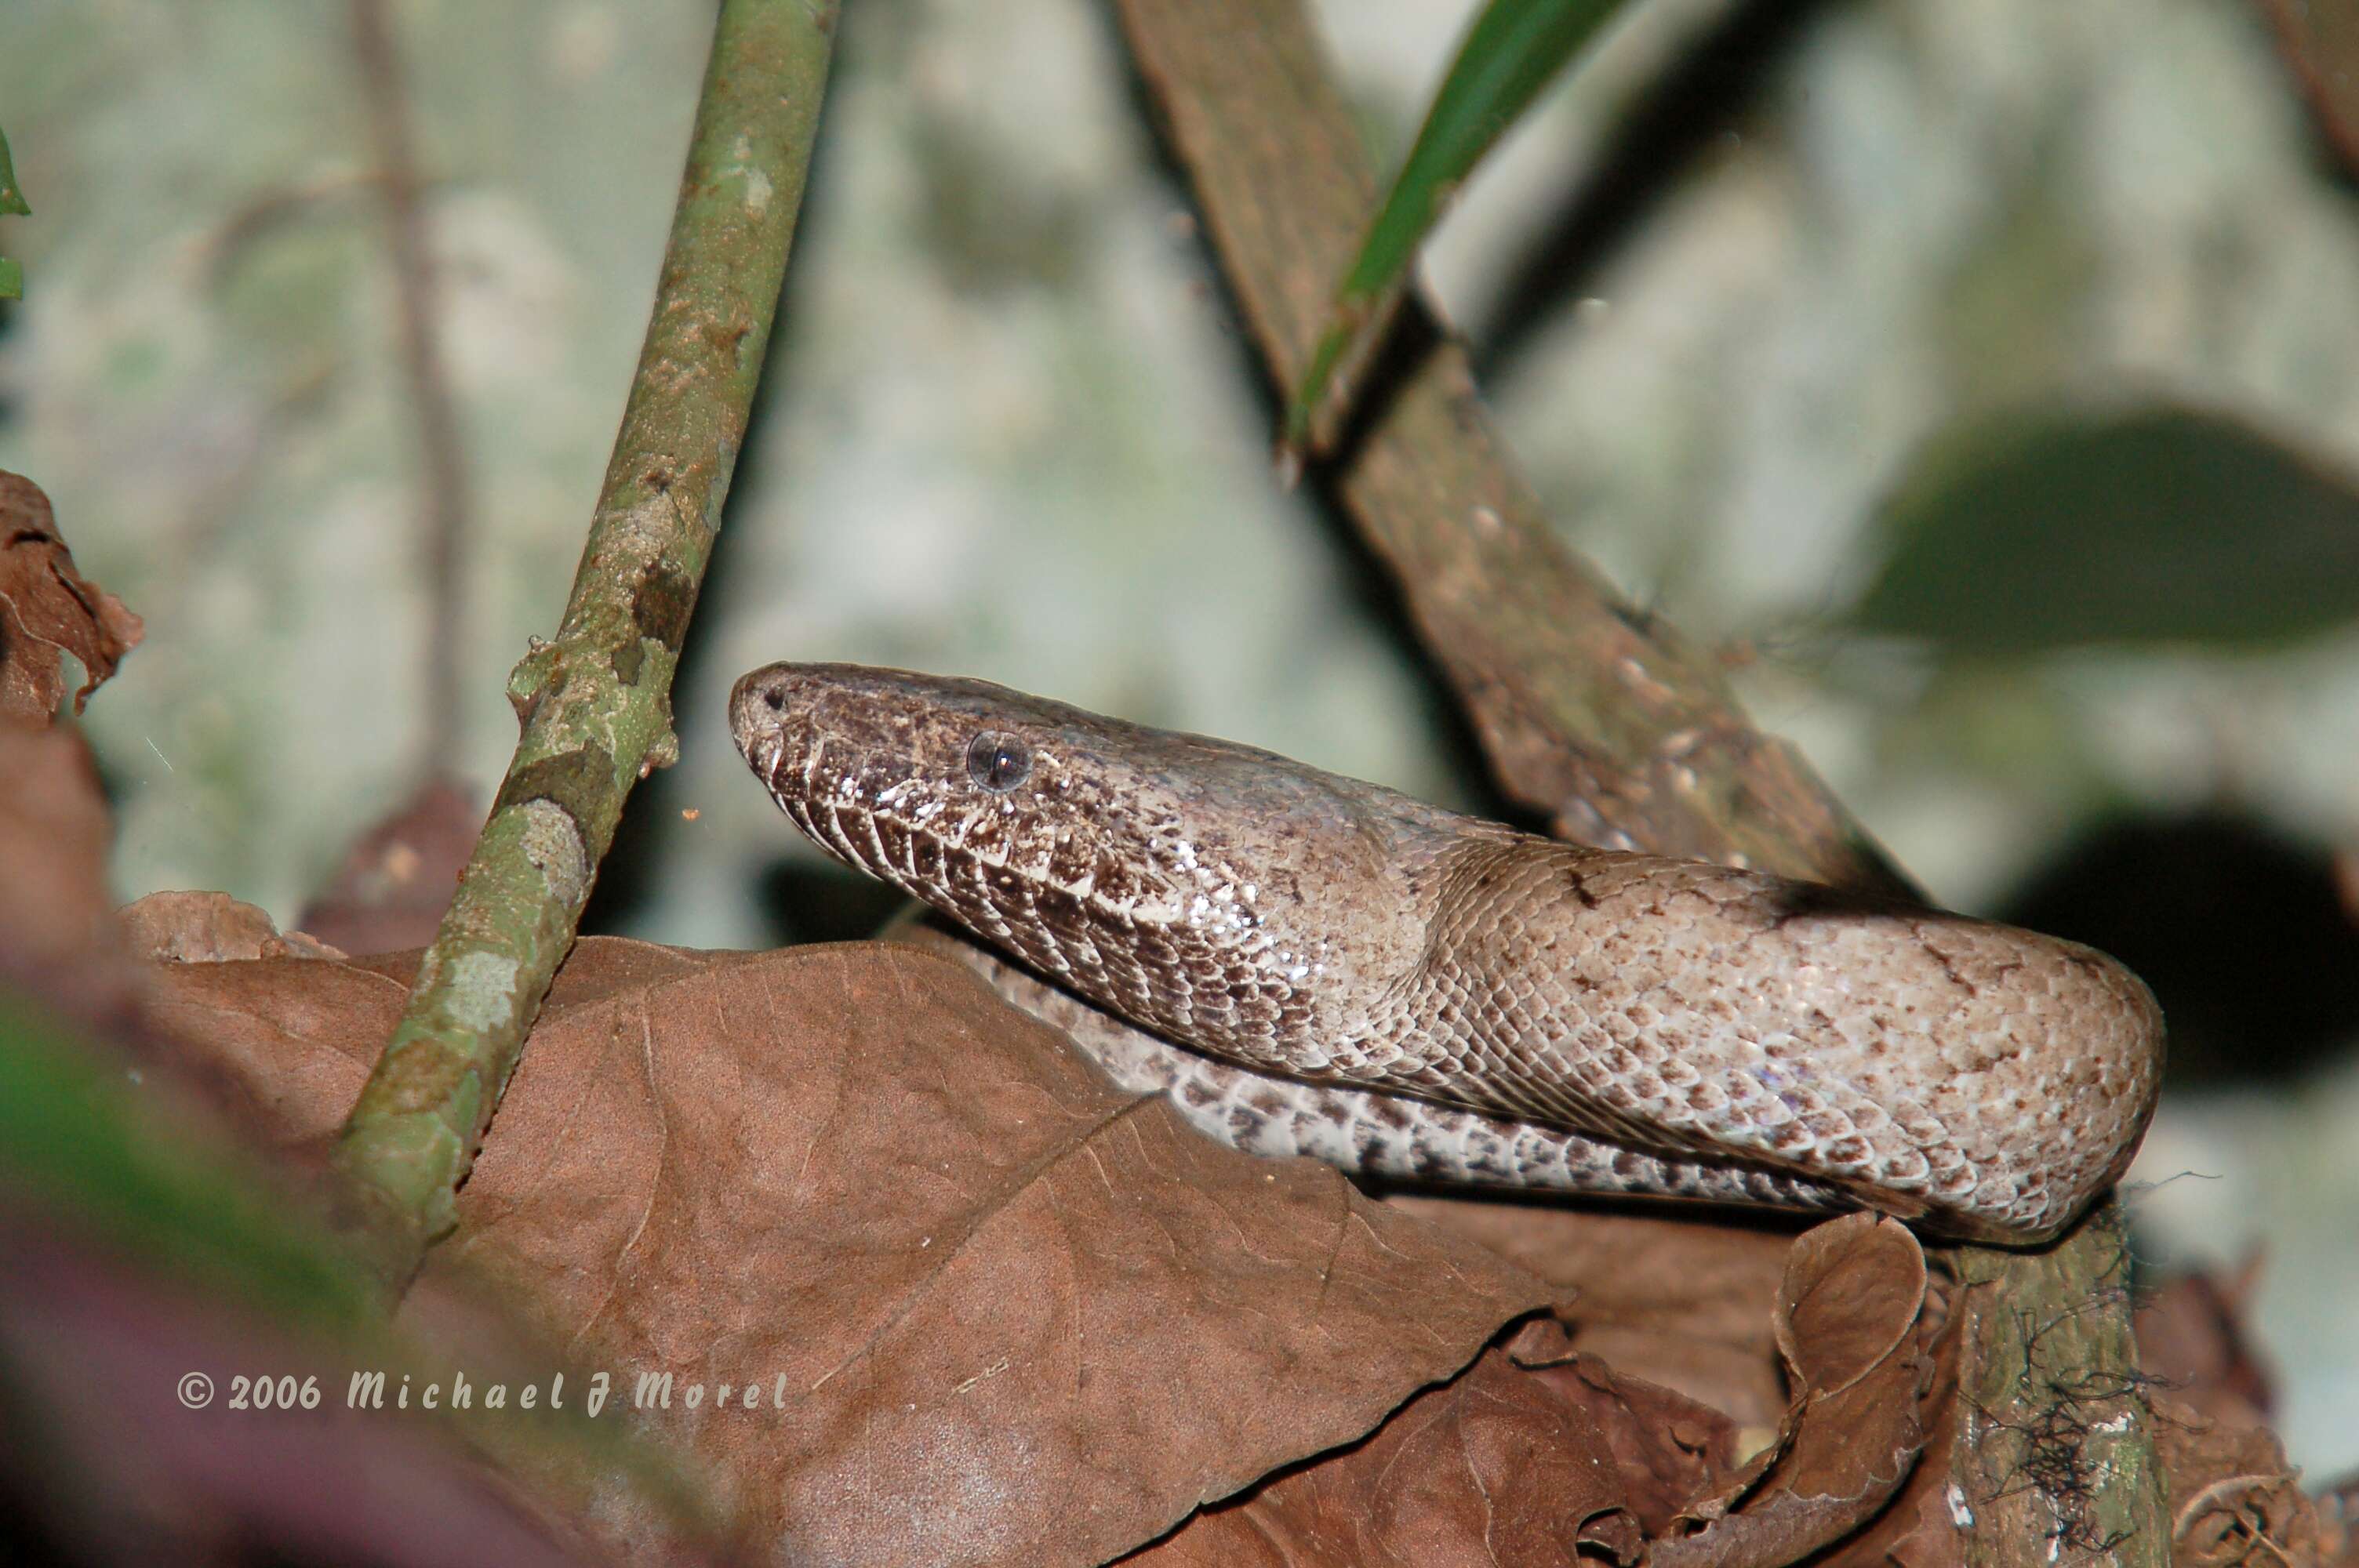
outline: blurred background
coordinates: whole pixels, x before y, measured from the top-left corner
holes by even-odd
[[[2175,1083],[2136,1173],[2140,1258],[2159,1266],[2263,1264],[2245,1311],[2279,1377],[2278,1428],[2315,1482],[2359,1462],[2359,200],[2301,77],[2332,82],[2335,56],[2285,49],[2271,0],[1647,0],[1500,150],[1442,231],[1425,269],[1569,542],[1728,662],[1758,722],[1788,736],[1940,902],[2092,940],[2141,969],[2171,1014]],[[27,297],[0,314],[0,464],[42,484],[83,570],[147,617],[147,638],[85,720],[117,810],[116,890],[223,889],[293,923],[364,835],[441,766],[487,803],[515,739],[505,674],[560,610],[636,355],[712,22],[703,0],[403,0],[380,9],[403,65],[422,235],[459,473],[429,478],[383,189],[382,57],[357,48],[347,6],[18,0],[0,22],[0,113],[34,216],[0,226]],[[775,658],[834,658],[978,675],[1139,720],[1223,734],[1475,810],[1486,788],[1375,571],[1269,461],[1274,414],[1145,119],[1105,13],[1082,0],[853,0],[766,390],[676,694],[683,760],[640,789],[587,928],[704,947],[857,935],[882,907],[793,836],[729,746],[721,701],[743,670]],[[1327,0],[1321,12],[1382,162],[1397,159],[1467,18],[1462,0]],[[461,527],[457,592],[434,588],[419,532],[438,506]],[[458,709],[431,697],[434,650],[456,659]]]

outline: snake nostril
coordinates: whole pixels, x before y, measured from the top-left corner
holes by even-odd
[[[786,705],[784,693],[774,687],[763,693],[763,699],[767,708],[773,711],[782,711]]]

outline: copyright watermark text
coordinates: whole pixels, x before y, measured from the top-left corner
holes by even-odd
[[[603,1370],[591,1374],[584,1383],[570,1390],[566,1374],[554,1374],[543,1381],[473,1380],[462,1372],[433,1379],[381,1370],[353,1370],[340,1394],[346,1410],[565,1411],[575,1408],[594,1419],[619,1398],[616,1376]],[[220,1395],[221,1408],[231,1411],[313,1411],[336,1395],[319,1375],[231,1375],[224,1393],[206,1372],[191,1371],[181,1375],[175,1389],[180,1404],[191,1411],[209,1409]],[[779,1374],[767,1384],[756,1380],[713,1383],[676,1379],[672,1372],[629,1374],[628,1407],[636,1410],[702,1409],[751,1411],[785,1408],[788,1394],[787,1376]]]

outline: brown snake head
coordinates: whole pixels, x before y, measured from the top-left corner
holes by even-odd
[[[1612,853],[1533,838],[1245,746],[1135,726],[983,683],[847,665],[779,664],[746,675],[730,699],[735,741],[778,805],[823,849],[919,898],[1071,992],[1161,1037],[1270,1075],[1370,1090],[1539,1126],[1670,1159],[1784,1173],[1829,1193],[1963,1236],[2019,1243],[2055,1234],[2119,1175],[2142,1137],[2159,1085],[2162,1021],[2143,984],[2102,953],[2029,932],[1723,867]]]
[[[730,698],[736,743],[780,806],[815,843],[846,863],[898,887],[1089,999],[1183,1042],[1289,1071],[1302,1065],[1273,1041],[1343,1040],[1370,1033],[1369,999],[1419,961],[1426,935],[1417,907],[1426,870],[1463,840],[1463,818],[1245,746],[1125,723],[985,683],[849,665],[776,664],[743,677]]]

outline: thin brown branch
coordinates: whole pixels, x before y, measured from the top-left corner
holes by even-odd
[[[1425,643],[1472,719],[1501,786],[1510,797],[1547,815],[1560,836],[1599,845],[1744,865],[1870,891],[1906,892],[1906,881],[1791,747],[1756,730],[1736,705],[1715,662],[1663,622],[1631,604],[1557,539],[1538,499],[1492,433],[1462,349],[1440,331],[1422,299],[1408,300],[1394,339],[1397,371],[1327,474],[1364,541],[1387,567]],[[1118,0],[1134,57],[1194,184],[1206,228],[1277,386],[1297,385],[1325,319],[1329,290],[1353,254],[1377,188],[1368,154],[1297,0]]]
[[[425,720],[419,742],[420,778],[449,775],[459,746],[462,713],[461,657],[465,603],[462,556],[472,524],[462,443],[441,349],[435,269],[420,197],[406,72],[388,14],[388,0],[351,0],[356,66],[385,211],[395,281],[400,351],[416,423],[421,478],[420,540],[428,623],[424,630],[422,697]]]
[[[1392,376],[1326,474],[1363,539],[1386,566],[1427,649],[1454,687],[1507,795],[1549,815],[1560,836],[1609,847],[1752,866],[1875,892],[1908,892],[1910,884],[1787,743],[1765,736],[1739,710],[1717,666],[1660,620],[1631,605],[1555,538],[1537,497],[1490,428],[1463,352],[1414,298],[1403,312]],[[1375,198],[1375,173],[1300,0],[1114,0],[1141,76],[1188,170],[1210,240],[1280,394],[1298,384],[1338,276]],[[2112,1204],[2054,1248],[2034,1255],[1958,1249],[1966,1318],[1960,1385],[2032,1398],[2053,1386],[2092,1401],[2085,1432],[2046,1434],[2041,1451],[2069,1486],[2086,1476],[2109,1487],[2103,1504],[2081,1508],[2071,1496],[2014,1508],[1999,1504],[1967,1531],[1977,1568],[2058,1562],[2051,1500],[2071,1519],[2074,1542],[2128,1563],[2168,1562],[2169,1541],[2125,1292],[2111,1287],[2120,1256],[2118,1210]],[[1970,1509],[2005,1490],[2006,1429],[1984,1423],[1950,1445],[1958,1493]],[[2019,1322],[2073,1322],[2035,1364],[2006,1325]]]

